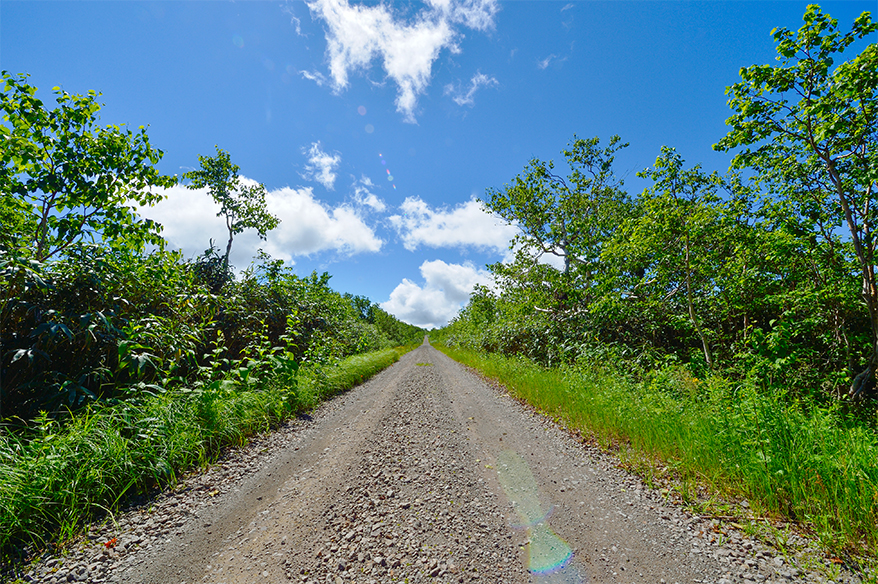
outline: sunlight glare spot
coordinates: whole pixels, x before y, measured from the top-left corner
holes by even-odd
[[[545,512],[539,498],[538,486],[527,463],[515,451],[507,450],[501,453],[497,461],[498,479],[507,497],[511,503],[522,522],[513,528],[528,530],[528,569],[533,575],[564,583],[578,584],[583,581],[574,566],[567,567],[573,556],[573,552],[566,542],[556,535],[547,522],[552,510]]]

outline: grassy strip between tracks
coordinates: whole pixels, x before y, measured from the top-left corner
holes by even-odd
[[[0,428],[0,557],[4,562],[22,554],[22,545],[30,543],[35,550],[75,535],[85,521],[97,513],[115,508],[126,496],[175,482],[178,473],[214,460],[225,447],[243,445],[249,436],[262,432],[336,394],[358,384],[396,362],[402,354],[418,346],[414,345],[349,357],[336,364],[319,370],[304,367],[281,383],[262,383],[253,388],[223,380],[192,390],[175,390],[113,405],[98,405],[85,409],[63,423],[44,418],[25,435]]]
[[[760,517],[793,521],[814,532],[827,552],[874,559],[878,538],[878,436],[874,430],[847,419],[838,408],[792,402],[780,396],[766,395],[744,383],[735,383],[722,378],[698,380],[679,369],[660,372],[641,383],[604,367],[543,368],[527,360],[442,346],[434,345],[453,359],[476,369],[506,386],[513,394],[607,448],[614,447],[624,462],[651,483],[661,474],[672,476],[674,488],[684,500],[716,515],[731,515],[752,528],[761,522],[748,520]],[[751,508],[729,507],[720,501],[747,499]],[[774,538],[782,545],[781,533]]]

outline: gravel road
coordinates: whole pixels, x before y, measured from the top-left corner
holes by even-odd
[[[576,441],[546,418],[530,411],[426,343],[368,382],[318,408],[311,419],[297,420],[231,454],[207,471],[184,479],[176,488],[90,532],[85,542],[62,558],[43,558],[25,578],[41,582],[71,581],[158,584],[460,582],[513,583],[701,583],[829,581],[790,558],[776,557],[768,548],[715,521],[692,516],[620,469],[614,458]],[[838,574],[835,581],[858,582],[856,575]]]

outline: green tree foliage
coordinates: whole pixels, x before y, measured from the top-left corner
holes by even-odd
[[[224,218],[228,233],[228,240],[223,260],[223,269],[228,272],[229,258],[234,236],[247,229],[255,229],[261,239],[265,239],[268,232],[276,228],[281,220],[267,211],[265,200],[266,192],[264,185],[243,185],[239,176],[239,167],[231,162],[229,154],[218,147],[216,157],[199,156],[201,169],[185,173],[184,177],[192,181],[188,188],[195,189],[207,187],[210,195],[221,208],[217,215]]]
[[[702,324],[704,312],[714,308],[710,298],[719,287],[716,280],[725,259],[727,233],[723,233],[725,215],[724,204],[718,192],[724,181],[715,173],[707,175],[698,167],[684,170],[682,157],[671,148],[663,147],[654,167],[641,172],[639,176],[653,180],[655,185],[640,195],[638,214],[622,224],[619,233],[613,237],[603,259],[627,264],[627,272],[635,276],[627,287],[621,289],[626,299],[647,301],[639,303],[656,317],[662,310],[668,315],[688,317],[688,324],[698,337],[706,364],[713,370],[714,364],[707,331]],[[646,308],[647,302],[655,305]]]
[[[772,31],[777,47],[779,65],[756,65],[741,69],[741,81],[728,89],[734,114],[727,122],[731,131],[714,147],[721,151],[743,147],[734,158],[734,167],[754,169],[759,180],[790,209],[802,230],[840,265],[852,249],[862,280],[862,295],[871,322],[872,346],[864,370],[853,379],[849,392],[859,394],[870,382],[878,366],[878,285],[875,274],[875,230],[878,188],[878,45],[870,43],[859,55],[834,67],[836,58],[858,40],[873,37],[878,28],[867,11],[855,21],[850,33],[839,34],[836,20],[822,13],[818,5],[809,5],[802,26],[796,33],[783,28]],[[844,224],[849,236],[842,241],[836,229]]]
[[[14,76],[3,70],[2,77],[4,85],[0,100],[4,123],[0,125],[0,224],[3,228],[0,244],[9,247],[14,239],[18,248],[32,255],[38,261],[55,258],[83,240],[117,242],[141,250],[146,243],[161,244],[158,225],[136,215],[135,205],[151,205],[162,197],[151,189],[175,185],[175,177],[162,176],[155,167],[163,153],[151,146],[143,126],[137,133],[114,126],[97,126],[101,105],[96,100],[99,94],[73,95],[54,87],[56,107],[47,107],[36,95],[37,88],[28,84],[26,75]]]
[[[233,235],[253,227],[262,237],[279,223],[265,208],[264,186],[241,186],[237,168],[220,149],[216,158],[200,157],[202,170],[187,174],[195,187],[208,186],[224,215],[230,236],[223,256],[212,246],[192,262],[164,249],[158,225],[139,219],[133,205],[148,205],[160,199],[150,188],[172,186],[176,178],[160,176],[154,167],[162,153],[151,146],[143,128],[138,134],[97,126],[96,93],[74,97],[56,88],[57,108],[46,109],[22,74],[16,78],[4,72],[5,87],[1,101],[6,123],[0,126],[0,223],[0,420],[18,419],[24,425],[37,416],[58,417],[96,401],[140,400],[145,394],[228,382],[230,387],[258,387],[258,379],[293,379],[300,361],[323,367],[350,355],[421,339],[424,331],[401,323],[365,298],[341,295],[330,288],[328,274],[301,277],[264,253],[237,280],[227,267]],[[158,244],[147,254],[146,243]]]
[[[653,167],[638,174],[653,184],[635,197],[624,193],[612,170],[613,155],[621,146],[615,137],[602,149],[597,140],[576,140],[563,152],[571,172],[565,180],[555,175],[551,162],[534,161],[504,190],[489,189],[485,208],[521,227],[515,262],[491,265],[497,287],[477,290],[457,319],[442,334],[454,342],[482,349],[526,355],[543,363],[581,359],[624,359],[645,377],[656,368],[685,366],[693,375],[724,374],[776,391],[821,399],[865,392],[876,367],[875,209],[878,172],[875,93],[878,74],[875,42],[844,63],[833,62],[843,50],[878,30],[867,12],[857,19],[850,34],[838,34],[836,22],[811,5],[798,32],[775,31],[780,64],[742,68],[742,81],[729,88],[734,115],[728,120],[729,132],[715,148],[738,149],[729,175],[708,174],[697,166],[689,168],[673,148],[663,148]],[[540,254],[555,254],[564,261],[558,270],[537,260]]]
[[[599,138],[579,139],[574,136],[572,143],[562,151],[571,171],[566,179],[555,173],[553,161],[531,160],[523,174],[516,177],[511,185],[506,185],[502,190],[488,189],[486,200],[482,201],[484,208],[521,228],[521,233],[512,240],[511,247],[521,249],[528,257],[538,257],[548,253],[563,260],[563,283],[575,287],[590,287],[594,280],[599,261],[602,243],[625,214],[628,201],[621,188],[622,184],[611,171],[616,152],[628,146],[617,135],[611,138],[608,146],[600,149]]]
[[[611,138],[608,145],[602,148],[599,138],[582,139],[575,137],[562,152],[569,170],[566,177],[556,174],[554,161],[531,160],[522,173],[501,190],[488,189],[483,208],[518,226],[522,232],[509,244],[516,252],[516,260],[510,264],[495,263],[489,267],[506,291],[517,298],[519,323],[543,331],[542,340],[532,346],[548,343],[562,350],[572,340],[566,335],[571,323],[587,317],[589,305],[600,295],[596,290],[603,265],[600,260],[603,245],[623,217],[630,213],[630,201],[622,188],[622,182],[613,173],[612,165],[616,152],[627,146],[617,135]],[[522,343],[531,345],[519,331],[509,330],[503,337],[523,348]],[[545,256],[556,256],[564,267],[558,270],[545,262]]]

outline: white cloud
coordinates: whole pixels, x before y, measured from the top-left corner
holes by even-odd
[[[294,25],[296,32],[297,36],[303,36],[301,29],[301,20],[295,14],[292,8],[289,5],[281,7],[281,11],[289,16],[292,24]]]
[[[567,57],[562,58],[555,54],[551,54],[544,59],[537,62],[538,69],[544,70],[549,67],[553,63],[562,63],[566,61]]]
[[[465,94],[452,84],[445,85],[444,95],[451,95],[454,102],[461,106],[465,105],[474,106],[474,96],[477,90],[483,86],[487,87],[498,86],[497,80],[493,77],[488,76],[479,72],[471,80],[470,88]]]
[[[321,73],[316,71],[309,71],[303,70],[298,72],[306,79],[316,82],[319,86],[323,86],[327,84],[327,80],[325,76]]]
[[[493,26],[494,16],[498,9],[498,0],[430,0],[428,8],[419,12],[412,21],[406,22],[392,12],[391,6],[383,3],[375,5],[352,4],[347,0],[312,0],[306,3],[314,15],[326,23],[327,51],[330,75],[335,92],[339,92],[348,86],[348,78],[351,71],[368,69],[376,58],[381,60],[385,72],[398,86],[396,106],[406,121],[414,123],[418,96],[424,93],[431,79],[432,65],[444,48],[456,53],[461,52],[456,42],[460,35],[455,28],[457,24],[478,30],[485,30]]]
[[[458,313],[463,304],[468,300],[476,284],[489,285],[493,280],[486,270],[476,268],[472,263],[450,264],[440,260],[424,262],[419,268],[424,281],[423,287],[405,278],[391,293],[389,300],[381,304],[382,308],[405,322],[427,328],[443,326]]]
[[[538,62],[538,67],[541,69],[545,69],[550,65],[551,61],[557,57],[555,54],[551,54],[546,58]]]
[[[239,268],[246,267],[260,247],[276,258],[292,261],[294,257],[328,251],[348,255],[380,251],[384,243],[365,222],[353,206],[343,205],[332,208],[315,199],[311,188],[293,189],[288,187],[267,192],[266,208],[281,219],[280,227],[268,233],[266,241],[260,240],[256,231],[248,230],[235,236],[229,262]],[[224,219],[216,216],[220,208],[211,198],[206,189],[190,190],[181,184],[164,191],[168,197],[155,206],[139,209],[141,215],[161,223],[164,227],[162,235],[174,248],[181,249],[187,258],[200,254],[207,248],[211,239],[224,252],[228,237]],[[242,177],[242,183],[250,185],[256,182]]]
[[[329,154],[321,150],[319,143],[313,143],[307,153],[308,157],[308,164],[305,165],[306,172],[302,175],[305,179],[318,182],[328,189],[333,190],[336,177],[334,170],[340,164],[341,158],[340,153]]]
[[[354,192],[354,202],[358,205],[369,208],[373,211],[378,212],[384,212],[387,207],[384,201],[368,190],[376,185],[367,177],[362,175],[361,179],[353,184]]]
[[[295,189],[286,187],[269,193],[266,200],[270,211],[279,216],[283,222],[278,230],[269,235],[268,243],[272,249],[266,249],[271,255],[284,259],[290,259],[296,255],[307,255],[324,251],[334,251],[348,255],[370,252],[378,252],[384,243],[364,221],[356,209],[348,205],[342,205],[332,208],[315,199],[310,188]]]
[[[389,220],[399,233],[406,249],[412,251],[421,245],[432,247],[455,247],[472,246],[506,252],[511,240],[518,232],[517,227],[506,224],[504,220],[483,211],[480,204],[474,199],[450,209],[432,209],[426,202],[416,197],[407,197],[400,208],[403,214],[391,216]]]

